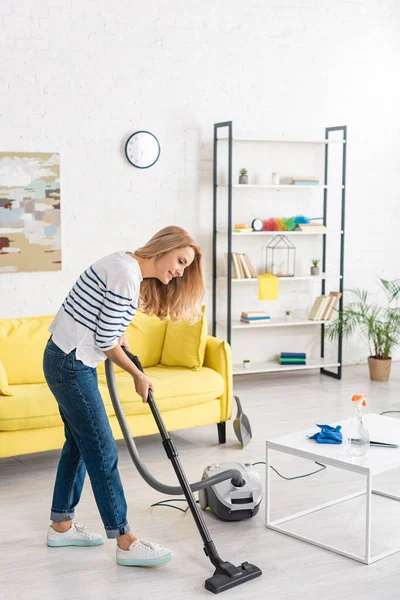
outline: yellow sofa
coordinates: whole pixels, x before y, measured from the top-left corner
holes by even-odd
[[[183,323],[174,323],[145,315],[139,311],[128,328],[127,333],[132,352],[138,355],[147,374],[154,384],[156,400],[169,431],[214,423],[218,424],[219,442],[225,442],[225,423],[231,416],[232,380],[231,350],[226,342],[207,335],[207,324],[204,313],[201,321],[193,326]],[[64,441],[64,430],[57,404],[45,381],[42,366],[43,351],[50,334],[46,331],[54,316],[43,316],[30,318],[0,319],[0,458],[62,448]],[[120,399],[133,437],[152,434],[158,431],[149,407],[136,394],[131,376],[115,366],[116,381]],[[114,413],[106,382],[104,363],[97,368],[100,389],[115,438],[122,439],[122,434]]]

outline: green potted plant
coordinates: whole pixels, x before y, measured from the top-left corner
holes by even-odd
[[[250,366],[250,359],[244,359],[243,362],[243,368],[249,368]]]
[[[248,182],[248,173],[246,168],[242,168],[241,170],[240,168],[239,184],[247,184]]]
[[[320,259],[312,259],[311,274],[311,275],[316,276],[320,275],[320,266],[319,268]]]
[[[286,310],[285,313],[285,320],[286,322],[290,322],[291,320],[291,312],[290,310]]]
[[[379,278],[382,287],[386,295],[388,305],[384,306],[369,302],[368,291],[356,289],[348,290],[355,296],[356,301],[349,304],[343,309],[338,311],[337,319],[327,327],[326,334],[333,341],[341,332],[345,337],[349,337],[358,331],[368,341],[370,352],[368,362],[371,381],[385,381],[389,380],[392,360],[391,354],[400,341],[400,309],[398,302],[400,295],[400,279],[389,281]]]

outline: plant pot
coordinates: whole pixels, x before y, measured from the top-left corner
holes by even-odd
[[[248,184],[248,175],[240,175],[239,178],[239,184]]]
[[[376,381],[386,381],[389,379],[390,375],[392,360],[391,358],[385,359],[377,359],[373,356],[368,357],[368,362],[371,380]]]
[[[285,316],[285,320],[286,322],[290,322],[292,317],[291,314],[286,314]]]
[[[247,362],[243,361],[243,368],[250,368],[250,362]]]
[[[320,267],[313,267],[315,266],[311,267],[311,275],[316,276],[320,275]]]

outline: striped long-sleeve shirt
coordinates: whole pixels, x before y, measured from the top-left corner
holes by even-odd
[[[67,353],[76,348],[76,357],[88,366],[95,367],[106,358],[104,352],[115,347],[134,316],[137,308],[142,277],[139,265],[136,260],[121,250],[96,262],[82,273],[75,283],[65,299],[49,329],[53,336],[54,343]]]

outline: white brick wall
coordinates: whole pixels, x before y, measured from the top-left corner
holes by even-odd
[[[257,1],[219,0],[196,3],[179,0],[162,1],[22,0],[18,2],[3,0],[0,6],[0,58],[4,77],[0,84],[1,151],[59,151],[61,155],[63,272],[0,275],[0,317],[46,314],[55,311],[79,272],[95,259],[119,248],[140,246],[159,228],[172,222],[188,228],[204,247],[210,284],[210,265],[212,196],[212,123],[232,119],[237,133],[274,137],[320,138],[326,125],[348,124],[348,194],[346,260],[346,285],[374,288],[377,273],[389,278],[399,276],[399,200],[398,181],[400,140],[398,118],[400,102],[398,85],[400,6],[397,0],[322,1],[312,0]],[[161,157],[156,166],[146,171],[133,168],[124,160],[123,145],[128,134],[139,128],[149,129],[161,140]],[[353,342],[345,353],[346,361],[364,360],[365,352]]]

